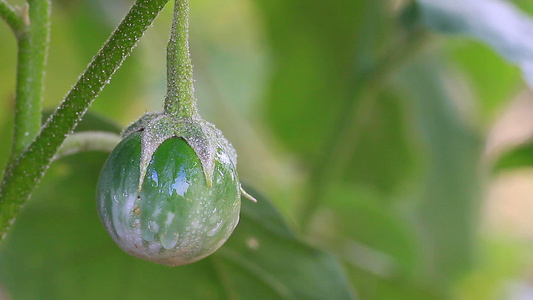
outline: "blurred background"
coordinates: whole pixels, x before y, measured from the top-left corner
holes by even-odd
[[[221,129],[238,152],[241,180],[270,199],[295,231],[309,243],[339,258],[358,299],[533,299],[533,91],[525,83],[519,69],[483,43],[464,36],[443,36],[423,29],[407,1],[339,0],[191,0],[191,50],[201,115]],[[86,248],[91,238],[106,238],[94,208],[94,184],[106,154],[88,153],[56,161],[0,248],[0,299],[93,299],[79,285],[108,291],[109,299],[147,299],[133,293],[125,294],[126,282],[118,292],[102,278],[129,272],[122,261],[100,247]],[[53,0],[51,40],[43,105],[49,112],[56,107],[132,4],[133,0]],[[165,51],[173,8],[169,4],[90,109],[91,129],[120,130],[146,112],[161,110],[165,93]],[[0,137],[0,162],[3,166],[9,154],[16,68],[16,40],[6,24],[0,24]],[[210,299],[188,291],[182,296],[165,292],[165,285],[174,283],[154,279],[152,285],[164,299]],[[514,4],[533,17],[533,1],[515,0]],[[199,263],[186,267],[188,271],[209,267]],[[82,264],[90,257],[100,264]],[[10,0],[14,6],[24,1]],[[149,276],[167,276],[154,272]]]

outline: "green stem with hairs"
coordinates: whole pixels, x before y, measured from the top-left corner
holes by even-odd
[[[35,187],[44,175],[57,151],[63,143],[67,135],[72,132],[87,110],[90,105],[133,49],[142,35],[148,28],[167,2],[169,0],[137,0],[126,16],[90,64],[86,70],[58,108],[50,117],[35,140],[15,159],[8,164],[0,188],[0,238],[4,237],[9,227],[14,221],[21,207],[29,198]]]
[[[27,5],[22,10],[22,20],[26,20],[27,29],[22,31],[17,35],[18,49],[16,96],[13,141],[10,160],[14,160],[35,138],[39,133],[41,126],[41,108],[46,62],[50,32],[50,20],[51,0],[29,0]]]
[[[4,0],[0,0],[0,17],[5,21],[15,34],[17,36],[21,33],[26,29],[26,25],[25,25],[23,20],[19,14]]]
[[[198,114],[196,99],[194,95],[193,74],[189,48],[189,0],[175,0],[174,13],[171,30],[170,38],[167,49],[167,94],[165,99],[164,110],[168,115],[179,117],[192,117]]]
[[[101,151],[110,153],[119,144],[122,139],[120,135],[111,132],[95,131],[85,131],[70,134],[65,140],[61,147],[58,150],[53,159],[54,161],[66,156],[89,151]]]

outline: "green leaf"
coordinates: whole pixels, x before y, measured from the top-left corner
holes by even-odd
[[[532,2],[528,0],[512,0],[511,2],[524,11],[530,14],[533,14],[533,2]]]
[[[445,50],[449,50],[449,55],[452,60],[452,65],[456,65],[464,72],[462,74],[467,81],[467,85],[471,87],[478,105],[479,111],[484,121],[491,122],[508,103],[519,90],[521,86],[521,77],[520,70],[513,66],[492,49],[484,44],[462,38],[451,38],[446,41]]]
[[[428,278],[422,275],[425,271],[425,250],[418,235],[418,230],[408,219],[404,214],[404,208],[396,201],[387,200],[374,190],[364,186],[343,185],[338,184],[333,187],[328,200],[328,206],[323,206],[321,212],[314,223],[313,236],[345,262],[352,281],[361,299],[441,299],[436,296],[441,293]]]
[[[368,186],[388,195],[393,194],[398,186],[411,178],[418,163],[413,148],[415,148],[410,140],[406,117],[405,113],[407,109],[399,97],[391,93],[383,93],[374,97],[376,97],[363,113],[358,113],[364,117],[353,121],[357,123],[357,131],[351,138],[355,140],[354,146],[347,162],[343,162],[347,165],[343,179],[346,184],[355,183]],[[342,143],[350,143],[348,140]]]
[[[334,223],[338,223],[334,234],[342,240],[341,245],[344,249],[344,257],[352,261],[357,265],[359,261],[371,269],[375,266],[374,272],[388,277],[400,273],[411,273],[418,263],[419,251],[414,230],[400,215],[394,208],[378,195],[370,190],[361,187],[345,186],[338,185],[333,188],[332,197],[328,203],[330,208],[334,210],[336,216]],[[372,255],[365,257],[364,252],[358,253],[357,249],[362,250],[359,246],[352,244],[351,240],[379,254],[372,260]],[[354,246],[353,251],[345,251],[351,248],[350,243]]]
[[[533,167],[533,142],[529,142],[521,145],[509,150],[497,158],[496,162],[494,163],[493,170],[496,171],[502,171],[525,167]]]
[[[480,188],[480,164],[482,149],[479,136],[460,118],[459,111],[445,89],[441,77],[435,70],[439,70],[440,66],[434,59],[425,57],[419,59],[407,67],[398,74],[397,84],[398,92],[405,93],[404,98],[412,105],[413,121],[417,134],[423,166],[419,181],[422,182],[421,194],[415,205],[415,221],[419,227],[421,240],[424,244],[426,270],[428,278],[432,278],[440,285],[446,287],[471,267],[476,244],[477,212],[479,208]]]
[[[7,238],[0,246],[0,281],[15,299],[146,299],[150,298],[169,299],[354,299],[339,263],[331,256],[309,246],[298,240],[267,199],[259,196],[257,204],[244,199],[240,224],[226,244],[212,256],[191,265],[172,268],[142,261],[123,253],[112,241],[99,222],[94,201],[96,180],[105,156],[99,153],[86,153],[65,158],[55,163],[9,233]]]
[[[521,277],[525,269],[524,262],[528,260],[532,251],[531,246],[521,240],[510,240],[508,237],[486,239],[485,237],[482,242],[483,248],[480,253],[476,266],[472,271],[457,287],[455,295],[457,299],[479,300],[494,299],[526,299],[530,298],[530,294],[527,289],[520,289],[521,281],[518,281],[518,287],[514,288],[509,288],[509,282]],[[522,297],[518,296],[518,291],[525,291]]]
[[[322,149],[322,143],[327,137],[328,131],[335,121],[342,102],[346,100],[347,92],[346,78],[354,72],[355,53],[363,48],[374,47],[374,39],[382,40],[380,34],[360,36],[358,29],[364,15],[369,9],[365,6],[373,6],[360,1],[328,1],[274,0],[272,1],[255,1],[263,13],[265,20],[267,34],[271,44],[273,64],[270,86],[265,99],[265,118],[278,138],[292,151],[298,152],[305,159],[315,159]],[[369,64],[373,60],[361,58],[356,64],[362,68],[359,64]],[[365,54],[373,55],[372,51],[366,51]],[[374,31],[379,27],[367,27]]]
[[[266,119],[279,140],[291,151],[296,152],[305,168],[324,169],[321,164],[335,154],[328,154],[339,146],[349,144],[342,159],[341,176],[346,182],[370,185],[385,193],[391,193],[412,169],[414,162],[405,128],[405,107],[393,96],[378,92],[367,95],[368,80],[382,58],[388,54],[388,43],[392,44],[393,39],[387,39],[396,33],[391,11],[384,1],[333,1],[308,3],[308,1],[291,0],[287,1],[257,1],[266,16],[273,50],[272,54],[275,61],[270,89],[265,100]]]
[[[240,299],[353,299],[352,294],[339,264],[333,257],[306,245],[297,239],[267,199],[259,197],[257,203],[253,203],[243,198],[242,219],[234,234],[223,248],[215,254],[225,262],[235,266],[227,274],[230,282],[229,286],[235,294],[241,295]],[[270,291],[270,296],[262,295],[259,282],[265,284]],[[239,281],[241,275],[251,276],[254,280]]]
[[[470,1],[454,0],[417,0],[421,4],[422,18],[424,23],[431,28],[442,33],[455,34],[465,34],[481,40],[489,45],[510,61],[520,66],[529,85],[533,87],[533,34],[533,19],[509,2],[498,0],[474,0]]]
[[[359,269],[353,268],[349,270],[352,277],[359,282],[362,282],[366,289],[365,291],[361,290],[360,293],[362,299],[386,300],[395,299],[422,300],[446,300],[451,298],[445,296],[444,292],[437,290],[432,285],[403,276],[382,277]],[[355,284],[357,288],[359,284]]]

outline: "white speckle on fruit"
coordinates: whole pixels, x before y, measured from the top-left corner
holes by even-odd
[[[216,214],[213,214],[210,218],[210,220],[209,218],[210,223],[215,223],[219,222],[221,218],[220,215]],[[214,213],[216,210],[213,212]]]
[[[221,221],[219,221],[216,225],[207,232],[207,236],[212,237],[218,232],[219,232],[222,226],[223,222]]]
[[[170,225],[172,222],[175,216],[175,214],[170,212],[167,215],[167,220],[166,218],[165,224],[167,227],[170,226]]]
[[[158,217],[162,210],[161,207],[157,207],[152,215],[152,218],[155,219]]]
[[[158,252],[161,248],[162,247],[160,243],[155,242],[150,242],[148,245],[148,249],[149,247],[150,251],[154,252]]]
[[[134,208],[135,200],[137,199],[136,195],[129,195],[126,199],[126,200],[122,208],[123,209],[122,213],[125,220],[127,220],[130,218],[130,214],[133,212]]]
[[[218,151],[218,155],[219,161],[225,164],[231,164],[231,160],[229,156],[224,152],[222,151]]]
[[[153,241],[155,236],[154,232],[150,231],[143,231],[142,233],[142,237],[144,240],[148,242],[152,242]]]
[[[154,221],[150,221],[149,224],[149,230],[152,232],[157,233],[159,230],[159,225]]]
[[[191,228],[194,230],[198,229],[199,227],[200,229],[200,224],[199,220],[195,219],[191,222]]]
[[[112,208],[112,222],[113,226],[111,226],[119,237],[121,238],[125,235],[124,230],[123,224],[120,222],[119,218],[120,214],[119,211],[120,207],[118,203],[118,201],[113,203]],[[113,197],[114,199],[117,197]]]

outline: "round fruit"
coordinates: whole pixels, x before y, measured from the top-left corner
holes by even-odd
[[[240,185],[236,171],[236,167],[226,153],[219,147],[215,156],[215,165],[212,188],[207,185],[201,163],[194,151],[185,140],[176,137],[164,141],[155,152],[150,162],[143,183],[139,186],[141,147],[141,132],[135,132],[126,137],[114,150],[106,162],[99,177],[97,190],[98,212],[102,222],[113,239],[124,251],[134,256],[157,263],[174,266],[192,263],[216,251],[228,238],[238,223],[240,207]]]

